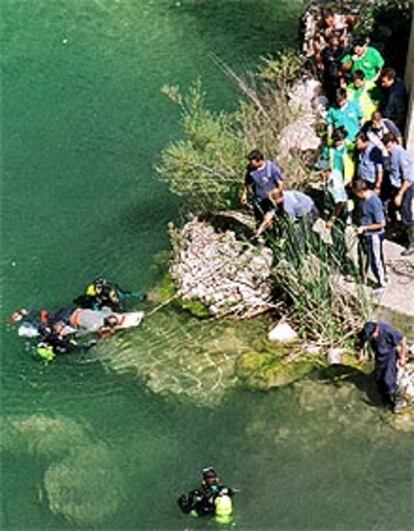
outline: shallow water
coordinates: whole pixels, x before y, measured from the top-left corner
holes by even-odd
[[[175,501],[181,491],[197,485],[199,470],[206,465],[215,465],[225,481],[241,490],[236,499],[236,522],[239,529],[410,529],[413,519],[413,435],[395,431],[382,411],[362,401],[366,394],[354,382],[342,390],[312,380],[270,394],[242,390],[231,375],[234,358],[251,347],[248,337],[263,335],[264,323],[236,326],[226,323],[199,322],[169,308],[145,322],[142,328],[108,341],[86,354],[64,357],[47,367],[32,360],[30,350],[2,320],[2,511],[2,529],[214,529],[214,522],[192,520],[180,514]],[[150,288],[160,275],[151,265],[155,254],[167,247],[166,222],[177,216],[178,202],[156,178],[152,167],[165,143],[179,134],[177,109],[159,93],[165,82],[185,86],[201,75],[212,108],[233,108],[237,93],[208,55],[214,52],[230,65],[242,70],[254,64],[258,56],[294,44],[301,1],[199,0],[73,0],[2,1],[2,30],[3,101],[2,118],[3,167],[2,272],[3,303],[2,317],[21,305],[56,308],[68,302],[95,276],[105,274],[127,288]]]

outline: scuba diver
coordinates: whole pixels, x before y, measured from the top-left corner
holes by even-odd
[[[43,335],[48,325],[49,314],[47,310],[34,310],[36,309],[29,310],[25,308],[16,311],[11,314],[10,319],[11,323],[19,323],[18,334],[21,337],[27,337],[31,338]]]
[[[37,345],[36,352],[38,356],[47,362],[52,361],[57,355],[66,354],[77,352],[85,352],[97,344],[96,339],[92,339],[82,344],[77,343],[77,342],[69,337],[70,329],[64,322],[56,322],[51,328],[45,329],[45,332],[41,340]]]
[[[78,307],[86,309],[100,310],[104,307],[108,307],[114,312],[123,312],[125,300],[133,300],[142,301],[146,299],[146,294],[140,291],[127,291],[123,290],[116,284],[102,277],[100,277],[95,279],[92,283],[88,285],[84,293],[74,300],[74,304]]]
[[[218,523],[226,524],[231,523],[233,510],[232,499],[235,491],[221,484],[219,476],[211,466],[202,470],[203,479],[201,487],[181,495],[178,500],[178,504],[183,513],[195,516],[213,516]]]

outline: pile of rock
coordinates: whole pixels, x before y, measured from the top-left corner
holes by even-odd
[[[271,299],[272,287],[270,276],[273,257],[271,249],[254,247],[246,240],[238,240],[233,231],[217,232],[210,224],[194,219],[186,224],[181,231],[171,268],[171,275],[178,287],[180,297],[184,300],[198,300],[208,307],[210,312],[217,317],[227,316],[242,319],[250,318],[266,311],[272,307]]]
[[[327,103],[326,99],[321,94],[321,83],[314,79],[301,79],[292,88],[289,95],[289,107],[298,115],[297,119],[285,126],[281,131],[279,137],[279,145],[281,149],[281,154],[286,157],[293,156],[296,152],[315,151],[320,147],[321,141],[316,132],[316,123],[325,110]]]

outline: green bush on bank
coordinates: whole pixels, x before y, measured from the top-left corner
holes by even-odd
[[[297,185],[305,182],[309,173],[306,167],[306,158],[299,152],[296,157],[282,157],[279,152],[279,136],[281,129],[296,119],[297,115],[288,105],[288,90],[300,72],[301,64],[297,55],[290,52],[280,55],[275,59],[263,59],[263,63],[257,74],[248,74],[244,80],[224,65],[220,65],[228,76],[235,82],[244,98],[240,99],[236,111],[231,113],[213,113],[206,108],[204,91],[199,80],[183,95],[177,86],[165,86],[162,90],[170,99],[180,107],[184,139],[170,143],[161,154],[161,162],[156,169],[161,179],[167,183],[172,192],[184,198],[189,211],[195,214],[229,208],[237,206],[242,186],[246,163],[246,155],[254,148],[259,148],[270,158],[277,159],[289,181],[290,186]]]

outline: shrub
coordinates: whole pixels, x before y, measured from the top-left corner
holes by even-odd
[[[173,101],[180,106],[184,136],[183,140],[172,142],[162,153],[161,162],[156,169],[161,179],[167,183],[172,191],[186,200],[186,207],[194,214],[237,206],[243,182],[246,163],[245,157],[252,149],[257,148],[263,151],[267,157],[277,159],[291,187],[301,186],[309,180],[309,173],[306,154],[296,153],[294,157],[282,156],[279,151],[279,134],[283,127],[296,120],[299,114],[288,105],[288,91],[300,71],[300,61],[293,53],[285,53],[274,59],[263,59],[263,66],[256,75],[249,74],[242,78],[217,59],[220,66],[237,85],[244,98],[240,100],[237,110],[232,113],[213,113],[205,108],[205,94],[199,79],[184,96],[176,86],[165,86],[162,91]]]

